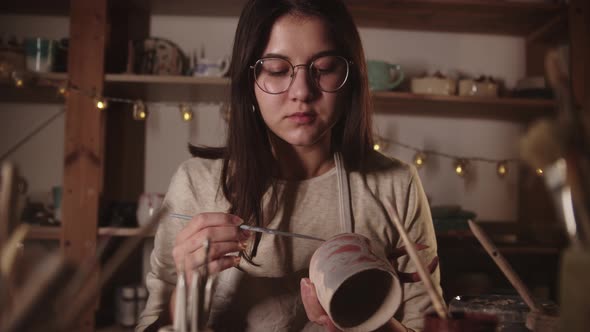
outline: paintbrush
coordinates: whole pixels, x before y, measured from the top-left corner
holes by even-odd
[[[555,315],[548,312],[534,300],[531,293],[528,288],[521,279],[491,240],[480,226],[472,220],[468,220],[468,224],[472,232],[477,239],[488,254],[496,264],[530,309],[530,312],[527,316],[526,326],[531,330],[536,331],[535,326],[537,324],[545,324],[545,326],[554,326],[559,318]]]
[[[538,306],[535,302],[530,292],[526,286],[504,257],[482,229],[476,223],[471,220],[468,220],[468,224],[472,232],[490,257],[491,257],[512,285],[523,299],[531,311],[537,310]]]
[[[260,227],[247,225],[246,224],[242,224],[238,226],[241,230],[246,230],[256,232],[269,234],[274,235],[292,237],[305,239],[319,241],[325,241],[325,240],[317,237],[301,234],[282,231],[279,230]],[[174,213],[170,213],[169,216],[175,218],[186,220],[191,220],[192,218],[191,216],[182,214]]]
[[[405,229],[397,216],[397,214],[393,207],[389,202],[385,201],[384,206],[390,218],[393,222],[405,246],[409,256],[416,268],[419,276],[424,285],[431,300],[434,308],[440,319],[449,319],[448,309],[440,293],[436,291],[435,287],[430,275],[427,271],[425,264],[419,256],[414,244],[410,239]]]
[[[590,218],[588,208],[590,204],[590,161],[587,156],[589,145],[586,130],[590,128],[587,117],[575,107],[566,75],[559,69],[562,65],[556,52],[552,50],[546,58],[546,67],[547,77],[556,95],[558,103],[558,109],[557,118],[553,120],[540,120],[534,124],[520,142],[521,157],[533,167],[543,169],[545,182],[551,192],[554,203],[559,211],[559,216],[565,225],[571,242],[574,246],[590,244]],[[574,205],[576,213],[574,217]]]

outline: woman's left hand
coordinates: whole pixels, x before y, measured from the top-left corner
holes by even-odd
[[[316,292],[315,287],[309,278],[301,278],[300,288],[302,300],[307,316],[309,320],[324,327],[327,331],[332,332],[336,332],[341,331],[336,327],[319,302]]]

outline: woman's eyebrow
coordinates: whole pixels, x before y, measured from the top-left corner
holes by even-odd
[[[339,55],[338,51],[334,49],[335,50],[327,50],[316,53],[312,56],[311,55],[310,60],[313,60],[319,57],[327,55]],[[285,55],[277,53],[267,53],[262,56],[262,58],[280,58],[285,59],[291,61],[291,58]]]

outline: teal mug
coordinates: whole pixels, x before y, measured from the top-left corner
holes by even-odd
[[[393,90],[404,80],[404,73],[400,65],[396,64],[391,64],[385,61],[369,60],[367,62],[369,85],[371,91]]]
[[[28,70],[34,72],[49,72],[53,71],[57,48],[57,41],[43,38],[26,38],[24,41],[24,46],[26,57],[26,65]]]

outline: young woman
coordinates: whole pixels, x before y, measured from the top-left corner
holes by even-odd
[[[340,233],[353,231],[369,238],[376,252],[390,259],[403,281],[403,302],[395,315],[381,330],[404,331],[408,328],[421,330],[424,313],[432,306],[422,283],[412,281],[411,272],[415,271],[406,256],[399,256],[401,240],[383,205],[386,200],[395,207],[411,238],[426,247],[420,252],[431,265],[437,286],[439,277],[436,267],[436,243],[428,204],[416,171],[402,162],[384,156],[372,150],[371,115],[364,55],[359,35],[350,15],[341,0],[250,0],[240,16],[234,43],[231,70],[231,110],[226,148],[193,148],[196,157],[183,163],[173,177],[165,200],[163,217],[156,236],[147,283],[149,299],[137,331],[169,321],[169,304],[174,297],[177,273],[184,273],[189,280],[193,270],[205,265],[205,238],[211,239],[209,271],[218,275],[209,322],[215,331],[264,331],[337,330],[317,301],[313,285],[307,278],[310,259],[319,242],[240,231],[237,225],[244,223],[327,238]],[[169,218],[169,212],[195,216],[189,221]]]

